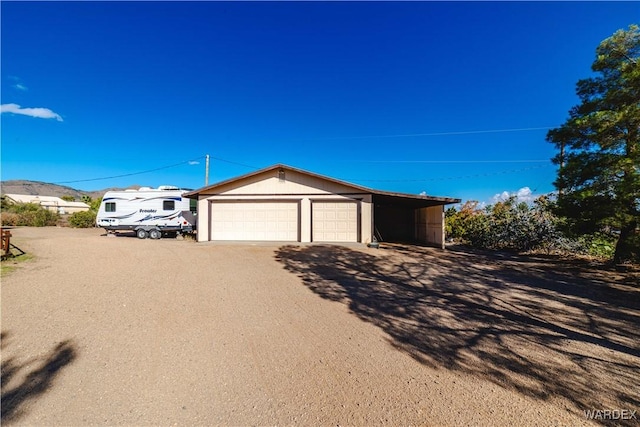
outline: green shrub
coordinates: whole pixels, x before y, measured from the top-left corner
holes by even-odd
[[[60,217],[58,213],[50,211],[46,209],[41,209],[36,211],[30,212],[27,217],[29,223],[33,226],[37,227],[52,226],[56,225]]]
[[[591,235],[584,235],[577,238],[578,245],[578,253],[591,256],[598,258],[609,259],[613,258],[616,244],[616,237],[602,233],[598,233]]]
[[[96,213],[92,211],[83,211],[79,212],[75,212],[68,217],[68,221],[71,227],[78,228],[90,228],[95,226],[96,218]]]

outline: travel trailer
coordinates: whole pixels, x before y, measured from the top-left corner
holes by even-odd
[[[196,227],[195,210],[195,202],[182,196],[189,190],[184,190],[171,186],[161,186],[156,189],[147,187],[143,187],[137,190],[111,191],[106,192],[102,200],[96,219],[96,224],[110,232],[127,230],[135,232],[138,238],[144,239],[148,237],[152,239],[158,239],[165,235],[181,235],[195,232]]]

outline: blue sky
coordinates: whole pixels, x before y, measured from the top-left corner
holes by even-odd
[[[211,155],[210,184],[280,162],[380,190],[488,201],[502,192],[543,194],[552,190],[556,167],[549,162],[555,148],[544,140],[548,128],[562,124],[576,103],[575,82],[589,76],[597,45],[616,31],[640,20],[640,6],[634,2],[164,2],[6,2],[1,2],[2,180],[23,179],[58,183],[85,190],[134,185],[157,186],[167,184],[196,189],[204,185],[204,155]]]

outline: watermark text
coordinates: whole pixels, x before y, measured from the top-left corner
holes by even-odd
[[[638,420],[636,410],[620,409],[591,409],[589,410],[584,410],[584,414],[586,419],[593,420],[598,420],[602,421],[611,420]]]

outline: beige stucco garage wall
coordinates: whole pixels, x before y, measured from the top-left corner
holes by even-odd
[[[435,206],[419,209],[417,215],[418,237],[420,241],[443,248],[445,245],[444,208],[443,204],[438,206]]]
[[[275,169],[217,186],[198,195],[198,241],[206,241],[210,240],[209,231],[209,215],[211,204],[217,201],[268,200],[284,200],[300,202],[300,241],[309,243],[312,239],[311,229],[312,225],[311,217],[313,201],[330,200],[350,200],[359,203],[360,221],[360,242],[367,243],[371,241],[372,235],[372,194],[364,193],[359,189],[321,178],[304,174],[288,169],[279,170]]]

